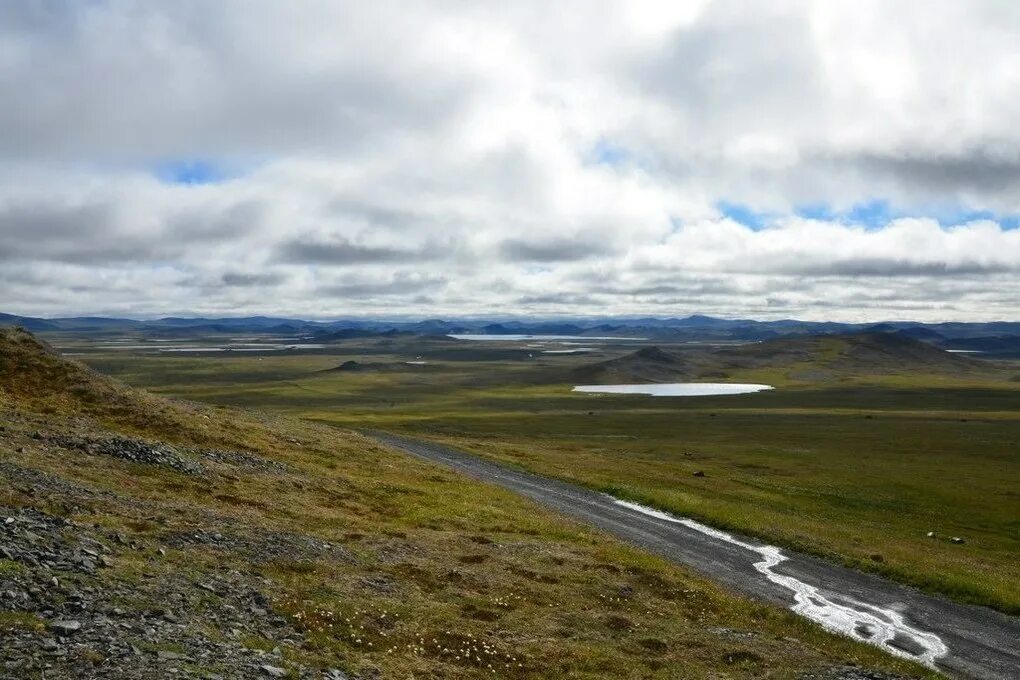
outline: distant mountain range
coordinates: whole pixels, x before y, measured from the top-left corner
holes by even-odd
[[[378,319],[343,319],[332,321],[318,321],[260,316],[215,318],[196,317],[192,318],[172,317],[150,320],[98,317],[68,317],[48,319],[0,314],[0,325],[20,326],[30,331],[93,334],[112,334],[129,332],[158,337],[199,337],[205,335],[262,334],[313,337],[326,342],[384,334],[446,335],[451,334],[509,335],[514,334],[639,337],[673,342],[736,341],[762,341],[784,336],[869,332],[893,333],[930,343],[942,348],[1020,358],[1020,321],[924,323],[905,321],[862,324],[792,320],[759,321],[747,319],[725,319],[702,315],[694,315],[681,318],[622,317],[552,320],[430,319],[418,321],[394,321]]]

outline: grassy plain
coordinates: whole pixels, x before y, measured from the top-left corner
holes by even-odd
[[[973,377],[906,371],[883,375],[849,374],[814,383],[795,379],[820,367],[824,356],[780,369],[764,367],[734,372],[726,380],[773,383],[775,391],[728,397],[668,398],[570,393],[570,383],[555,381],[572,367],[626,351],[607,348],[594,355],[512,355],[496,360],[498,345],[485,348],[361,340],[306,354],[176,356],[106,352],[83,357],[101,370],[158,391],[214,403],[256,407],[345,427],[386,429],[454,444],[473,453],[572,481],[889,576],[964,601],[1020,613],[1020,397],[1019,366],[1004,365],[997,375]],[[322,372],[348,359],[386,364],[381,370]],[[421,355],[430,362],[426,367],[402,364]]]
[[[267,580],[272,609],[285,613],[305,633],[307,645],[246,634],[242,642],[255,650],[283,646],[283,664],[341,668],[365,677],[640,678],[776,678],[823,677],[830,668],[848,663],[926,678],[933,674],[867,646],[828,633],[788,612],[728,594],[704,579],[546,511],[527,500],[386,449],[350,430],[245,410],[172,401],[129,390],[35,351],[30,342],[0,346],[0,480],[13,469],[45,473],[45,485],[11,482],[0,485],[0,505],[31,507],[123,535],[134,550],[122,550],[98,576],[108,584],[139,585],[138,596],[121,604],[127,610],[149,611],[163,603],[143,600],[143,584],[175,579],[198,584],[233,572]],[[291,376],[329,360],[319,357],[237,358],[118,356],[94,359],[138,382],[157,382],[173,393],[185,386],[206,400],[260,403],[271,407],[309,389],[320,398],[340,389],[331,378]],[[110,433],[171,443],[183,450],[199,447],[245,451],[285,465],[285,471],[268,473],[208,463],[201,476],[55,447],[50,436],[63,432],[102,437]],[[347,557],[289,554],[279,547],[308,540],[341,546]],[[224,533],[236,549],[171,541],[199,530]],[[213,609],[220,595],[203,592],[195,607]],[[7,617],[0,625],[36,625]],[[70,498],[66,489],[90,490]],[[197,674],[225,669],[191,668]],[[395,415],[397,406],[377,408]]]

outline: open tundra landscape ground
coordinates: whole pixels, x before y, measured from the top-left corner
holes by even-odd
[[[67,360],[23,330],[0,332],[0,552],[0,673],[9,678],[294,677],[754,677],[851,679],[930,676],[930,671],[824,630],[779,607],[739,597],[705,578],[504,491],[404,455],[352,430],[259,411],[173,400],[128,387]],[[202,372],[224,370],[211,362]]]
[[[285,674],[334,677],[743,677],[836,678],[923,677],[936,671],[958,677],[1009,678],[1020,672],[1020,560],[1020,362],[950,351],[890,329],[787,335],[761,341],[598,333],[448,334],[376,329],[289,334],[202,328],[185,331],[103,327],[4,333],[4,428],[0,440],[8,521],[2,567],[6,666],[45,677],[138,674],[167,663],[185,674]],[[756,393],[679,397],[573,391],[580,385],[746,383],[772,387]]]

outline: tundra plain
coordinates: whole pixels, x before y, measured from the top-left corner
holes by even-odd
[[[98,369],[157,392],[222,405],[254,407],[344,428],[385,430],[449,444],[483,457],[562,479],[879,574],[961,601],[1020,613],[1020,408],[1020,365],[1006,360],[987,362],[875,336],[825,336],[722,348],[725,361],[707,357],[704,347],[630,341],[602,343],[586,353],[547,353],[522,341],[476,343],[423,336],[348,339],[317,350],[264,353],[169,354],[80,348],[83,360]],[[576,383],[670,381],[677,377],[768,384],[777,388],[756,394],[683,398],[571,393]]]

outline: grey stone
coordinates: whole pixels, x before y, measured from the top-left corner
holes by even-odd
[[[82,625],[79,621],[73,620],[57,620],[49,623],[49,628],[60,634],[65,635],[73,634],[81,629]]]
[[[162,661],[170,661],[183,660],[188,658],[187,655],[173,651],[163,650],[159,650],[157,653],[157,658]]]

